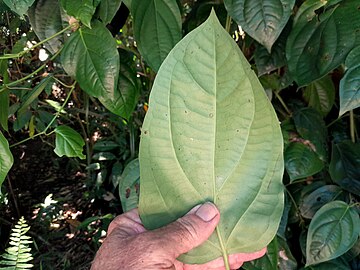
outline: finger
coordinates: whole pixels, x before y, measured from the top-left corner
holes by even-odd
[[[116,217],[109,225],[107,235],[110,235],[112,231],[116,228],[117,229],[121,229],[125,234],[129,235],[133,235],[141,233],[145,231],[147,231],[146,230],[142,224],[138,213],[138,209],[137,208],[130,210],[130,211]]]
[[[162,228],[160,228],[152,232],[161,236],[163,249],[167,252],[171,252],[174,259],[178,257],[179,255],[189,251],[207,240],[214,230],[220,219],[220,213],[214,204],[210,203],[206,203],[192,209],[189,213],[176,221]]]

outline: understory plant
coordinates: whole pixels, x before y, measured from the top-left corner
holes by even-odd
[[[196,202],[209,200],[217,203],[225,218],[217,230],[233,238],[225,228],[227,223],[244,222],[244,226],[260,227],[271,223],[271,232],[264,233],[266,240],[249,248],[249,252],[266,244],[269,249],[263,258],[243,264],[243,269],[360,269],[360,243],[359,239],[360,149],[358,138],[360,95],[360,13],[358,0],[226,0],[222,1],[202,0],[97,0],[91,1],[51,0],[0,1],[1,18],[0,55],[0,186],[13,164],[13,149],[38,137],[52,146],[56,155],[75,158],[82,169],[88,172],[94,198],[99,200],[108,192],[114,193],[125,211],[136,207],[140,192],[140,213],[149,227],[161,226],[182,214]],[[170,190],[163,182],[153,182],[163,178],[190,179],[203,182],[201,188],[192,187],[197,182],[180,181],[177,197],[170,199],[171,211],[160,211],[164,220],[155,225],[145,217],[165,198],[160,191]],[[222,188],[225,173],[231,173],[241,180],[233,181],[224,196],[216,192],[198,197],[196,190],[206,191],[206,176]],[[223,29],[221,36],[211,35],[214,25],[200,33],[198,28],[209,16],[213,8]],[[239,246],[248,241],[255,242],[251,232],[235,233],[242,241],[231,243],[228,253],[239,252]],[[239,200],[243,208],[223,207],[223,202],[231,204]],[[250,200],[249,189],[262,195]],[[279,207],[275,206],[271,195],[278,194]],[[213,148],[210,152],[197,152],[202,146]],[[153,135],[161,141],[149,142],[145,138]],[[271,205],[276,216],[265,210],[266,204]],[[245,57],[228,54],[239,49]],[[193,30],[198,33],[193,43],[189,41]],[[143,138],[138,161],[140,132]],[[150,194],[153,204],[144,204]],[[222,166],[230,161],[239,166]],[[228,48],[225,41],[230,39],[233,45]],[[4,193],[11,188],[3,183]],[[274,129],[280,123],[281,134]],[[278,184],[273,193],[265,193]],[[148,118],[140,131],[145,114]],[[148,112],[148,97],[151,91],[150,106]],[[226,92],[231,87],[239,90]],[[215,94],[208,89],[219,89]],[[249,181],[255,177],[261,181]]]

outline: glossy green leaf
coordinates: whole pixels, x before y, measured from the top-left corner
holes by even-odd
[[[340,82],[339,94],[340,98],[340,106],[339,117],[348,111],[358,108],[360,105],[360,65],[358,60],[360,56],[360,47],[356,47],[356,48],[352,50],[349,54],[346,59],[345,66],[346,64],[347,69],[343,77]]]
[[[311,221],[308,232],[306,251],[306,264],[307,266],[331,260],[336,258],[342,255],[350,249],[356,242],[360,233],[360,219],[356,210],[344,202],[340,201],[333,201],[320,208]]]
[[[18,113],[15,121],[13,125],[13,130],[16,132],[25,127],[29,122],[31,118],[32,114],[29,110],[27,110],[20,113]]]
[[[81,88],[90,95],[95,97],[106,96],[110,99],[114,98],[114,93],[117,85],[120,67],[119,56],[116,43],[111,34],[103,24],[99,22],[93,22],[92,29],[86,28],[81,28],[71,35],[71,36],[66,42],[62,51],[61,60],[63,66],[66,72],[77,80]]]
[[[105,95],[99,97],[100,102],[109,110],[113,113],[122,117],[128,120],[133,112],[138,101],[139,96],[140,92],[135,72],[125,64],[121,63],[119,79],[116,90],[112,99]]]
[[[179,8],[175,0],[132,0],[131,11],[133,18],[133,26],[136,43],[141,54],[149,65],[154,71],[158,71],[161,64],[170,51],[181,38],[182,37],[181,26],[181,16]]]
[[[8,127],[9,107],[9,101],[10,103],[9,96],[9,90],[3,90],[0,94],[0,125],[4,130],[8,131]],[[3,84],[5,84],[9,83],[9,75],[7,69],[8,69],[7,60],[0,60],[0,76],[2,76]]]
[[[305,88],[304,93],[304,99],[308,102],[309,106],[314,108],[324,116],[326,116],[330,111],[335,101],[335,87],[333,82],[330,76],[326,76],[310,84]]]
[[[49,83],[53,82],[53,78],[50,76],[48,76],[45,78],[37,85],[30,91],[25,95],[22,101],[23,101],[18,111],[19,111],[20,114],[25,111],[30,104],[38,97]]]
[[[39,39],[43,40],[52,36],[63,29],[65,27],[65,23],[62,14],[60,5],[59,0],[38,0],[28,11],[28,15],[31,26],[34,31]],[[64,39],[64,35],[58,35],[45,43],[45,48],[49,50],[53,54],[59,50],[63,43]]]
[[[305,143],[317,154],[322,161],[327,161],[327,147],[326,140],[327,130],[324,122],[320,114],[315,110],[311,108],[304,108],[299,110],[295,111],[293,117],[297,132],[298,132],[303,139],[307,140]]]
[[[26,13],[29,8],[34,2],[36,0],[3,0],[4,3],[14,12],[21,16],[22,16]]]
[[[13,156],[9,148],[9,146],[8,142],[1,132],[0,130],[0,188],[6,176],[13,164]]]
[[[119,148],[120,146],[119,144],[113,141],[101,140],[100,140],[96,142],[93,148],[94,151],[110,151]]]
[[[81,159],[85,159],[85,155],[83,153],[82,154],[85,143],[83,139],[80,134],[71,128],[67,126],[59,126],[55,128],[56,140],[56,147],[53,151],[60,157],[64,156],[71,157],[78,157]]]
[[[97,13],[101,21],[105,24],[107,24],[111,22],[119,8],[122,2],[122,0],[101,0],[100,4],[99,4]]]
[[[292,12],[292,9],[295,3],[295,0],[225,0],[224,3],[229,14],[244,30],[248,34],[261,44],[265,46],[269,52],[285,26]]]
[[[61,0],[61,4],[64,9],[68,15],[72,16],[79,20],[85,25],[90,28],[91,28],[91,20],[96,10],[95,1],[93,0]]]
[[[324,168],[324,164],[310,147],[300,142],[294,142],[289,145],[286,149],[284,155],[285,162],[285,166],[286,170],[289,175],[291,181],[308,177],[313,175],[319,172]]]
[[[218,226],[218,236],[215,232],[203,245],[181,256],[181,260],[188,263],[203,263],[219,257],[223,254],[222,245],[228,254],[260,250],[272,240],[276,233],[283,210],[284,198],[282,181],[283,167],[283,143],[278,120],[270,103],[256,75],[234,41],[217,20],[213,11],[208,20],[185,37],[170,53],[159,70],[150,97],[149,109],[146,115],[142,129],[140,148],[140,157],[141,186],[139,210],[142,221],[148,229],[158,228],[175,220],[201,202],[212,201],[218,206],[222,217]]]
[[[293,27],[286,45],[286,53],[290,72],[300,87],[322,77],[342,63],[349,52],[352,48],[360,43],[360,37],[357,30],[360,29],[360,13],[358,0],[344,0],[335,5],[330,1],[308,0],[302,4],[295,17]],[[320,12],[323,7],[324,12]]]
[[[299,211],[300,209],[301,215],[305,218],[312,219],[316,212],[323,206],[328,203],[337,199],[338,200],[342,198],[344,193],[340,187],[336,185],[326,185],[319,188],[303,197],[299,206]]]
[[[331,163],[330,161],[329,172],[331,177],[333,181],[339,185],[344,189],[352,193],[356,194],[360,196],[360,143],[355,144],[350,141],[345,141],[337,144],[333,144],[332,148]]]
[[[119,194],[123,211],[126,212],[132,209],[137,207],[139,199],[139,192],[140,176],[139,159],[134,159],[126,166],[121,176],[121,179],[119,185]]]
[[[261,257],[261,258],[250,262],[246,262],[242,267],[243,269],[248,270],[277,270],[275,269],[284,270],[297,270],[297,263],[290,250],[287,244],[282,238],[276,237],[267,247],[267,251],[265,256]]]

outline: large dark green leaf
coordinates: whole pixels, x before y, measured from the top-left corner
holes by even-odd
[[[150,229],[158,228],[177,219],[196,205],[210,200],[218,206],[222,217],[218,226],[218,234],[214,233],[204,244],[180,257],[186,263],[202,263],[216,258],[225,253],[250,252],[262,249],[272,240],[276,233],[283,210],[284,198],[282,181],[283,167],[283,142],[278,120],[262,86],[235,42],[219,23],[213,11],[208,20],[185,37],[170,53],[159,70],[150,97],[149,110],[146,115],[142,129],[140,148],[140,156],[141,186],[139,210],[144,225]]]
[[[286,242],[282,239],[276,236],[271,243],[267,246],[267,250],[266,255],[256,260],[250,262],[246,262],[242,267],[243,269],[248,270],[295,270],[297,269],[297,263],[290,250]]]
[[[100,4],[99,4],[97,13],[101,21],[105,24],[106,24],[110,23],[118,10],[122,2],[122,0],[101,0]]]
[[[22,16],[26,13],[29,8],[34,2],[36,0],[3,0],[3,1],[11,10],[15,12],[19,15]]]
[[[326,140],[327,130],[324,122],[319,112],[311,108],[304,108],[299,110],[295,111],[293,117],[297,132],[299,133],[302,138],[306,140],[307,145],[317,154],[322,161],[327,161],[327,149]]]
[[[350,141],[346,141],[337,144],[333,144],[331,160],[329,168],[329,172],[332,179],[339,185],[344,189],[355,194],[360,195],[360,144],[355,144]]]
[[[153,70],[158,71],[161,64],[170,51],[181,38],[182,37],[181,28],[181,16],[179,8],[175,0],[132,0],[131,8],[131,12],[133,16],[133,21],[134,33],[138,48],[145,60]]]
[[[331,260],[336,258],[342,255],[350,249],[356,242],[360,233],[360,220],[357,211],[344,202],[340,201],[333,201],[320,208],[311,221],[308,232],[306,251],[306,262],[307,266]]]
[[[330,76],[326,76],[310,84],[305,88],[304,93],[304,97],[308,102],[309,106],[314,108],[324,116],[326,116],[330,111],[335,101],[335,88],[332,80]]]
[[[11,151],[10,153],[9,145],[6,139],[0,131],[0,188],[8,172],[12,166],[13,164],[13,157]]]
[[[309,145],[305,145],[304,143],[298,142],[292,142],[286,149],[284,155],[285,162],[285,166],[286,170],[289,175],[291,181],[308,177],[313,175],[319,172],[324,168],[324,164],[319,158]]]
[[[347,68],[346,72],[343,78],[341,79],[340,84],[339,94],[340,98],[340,109],[339,114],[340,116],[346,112],[354,109],[360,107],[360,65],[358,60],[360,56],[360,47],[357,47],[351,51],[347,57],[345,64]]]
[[[336,259],[322,263],[315,265],[310,266],[305,268],[302,268],[302,270],[342,270],[347,270],[351,269],[348,263],[344,260],[340,258]]]
[[[68,15],[73,16],[77,19],[79,20],[85,25],[90,28],[91,28],[91,20],[96,10],[96,5],[94,0],[61,0],[61,2],[62,6],[67,13]]]
[[[345,197],[342,195],[344,194],[342,190],[339,186],[335,185],[325,185],[308,194],[303,197],[299,206],[299,211],[300,209],[301,215],[305,218],[312,219],[316,212],[323,206],[329,202],[330,202],[336,199],[341,199],[341,197]]]
[[[65,25],[63,19],[60,5],[58,0],[38,0],[28,11],[28,15],[32,28],[40,40],[43,40],[52,36],[63,29]],[[64,37],[63,35],[59,35],[56,37],[51,39],[45,43],[45,47],[53,54],[59,50],[63,43]]]
[[[252,37],[261,44],[265,46],[269,52],[285,26],[291,14],[295,1],[296,0],[225,0],[225,5],[228,12],[233,19]]]
[[[62,51],[61,60],[63,66],[66,72],[77,80],[81,88],[89,94],[95,97],[106,96],[110,99],[114,98],[117,85],[120,67],[119,56],[116,46],[116,43],[111,34],[101,22],[93,22],[93,26],[92,29],[86,28],[81,28],[71,35],[71,36],[66,42]]]
[[[9,90],[3,90],[0,94],[0,125],[3,129],[7,131],[8,129],[9,106]],[[9,83],[9,75],[7,69],[8,69],[7,60],[0,60],[0,75],[1,75],[3,79],[3,85]]]
[[[85,159],[85,155],[83,153],[82,154],[85,143],[83,139],[80,134],[71,128],[67,126],[59,126],[55,128],[56,140],[56,147],[53,151],[60,157],[64,156],[71,157],[78,157],[81,159]]]
[[[328,1],[310,0],[306,0],[301,6],[295,17],[293,28],[287,41],[286,52],[290,71],[298,85],[302,86],[320,78],[341,64],[349,52],[355,45],[360,43],[360,35],[357,33],[360,28],[360,11],[358,8],[359,4],[358,0],[345,0],[341,1],[336,5],[332,5],[333,1],[329,1],[330,6],[326,6]],[[318,14],[322,7],[325,12]]]
[[[105,95],[99,97],[100,102],[109,110],[115,114],[120,116],[128,120],[132,113],[138,101],[139,95],[139,89],[136,74],[132,69],[125,65],[126,64],[121,63],[119,79],[116,91],[114,92],[114,96],[112,99]]]
[[[140,171],[139,164],[139,160],[135,159],[128,164],[125,168],[121,176],[119,184],[119,194],[123,211],[125,212],[137,207],[139,198]]]

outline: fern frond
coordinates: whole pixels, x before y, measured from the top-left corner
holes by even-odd
[[[7,248],[4,254],[1,255],[2,259],[0,262],[0,270],[10,270],[31,269],[33,265],[29,263],[33,258],[31,253],[31,249],[29,246],[32,242],[31,238],[25,234],[31,229],[27,224],[25,219],[22,217],[14,227],[10,236],[10,244],[9,242],[10,247]]]

